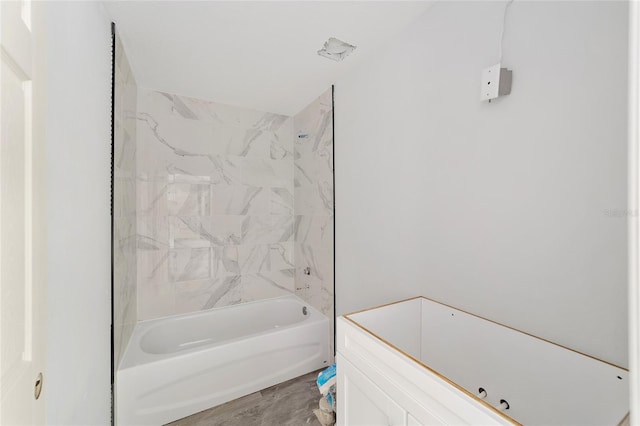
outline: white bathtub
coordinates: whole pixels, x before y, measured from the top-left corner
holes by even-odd
[[[116,375],[116,416],[118,425],[158,425],[170,422],[321,368],[329,364],[329,321],[319,311],[292,295],[194,313],[141,322],[137,324]]]

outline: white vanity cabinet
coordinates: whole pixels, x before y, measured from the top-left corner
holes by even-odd
[[[420,297],[340,317],[337,322],[337,423],[344,426],[419,425],[617,425],[628,412],[628,370],[618,367],[428,299]]]

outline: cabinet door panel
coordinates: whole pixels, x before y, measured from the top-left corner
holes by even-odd
[[[405,426],[406,412],[377,386],[347,361],[343,359],[340,361],[338,374],[342,376],[340,381],[343,385],[339,391],[342,395],[338,405],[339,409],[338,418],[338,424],[352,426],[384,426],[391,425]]]

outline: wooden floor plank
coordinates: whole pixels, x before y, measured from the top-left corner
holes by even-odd
[[[316,371],[224,404],[179,420],[169,424],[169,426],[321,426],[313,413],[313,409],[318,408],[318,403],[321,396],[316,385],[317,371]]]

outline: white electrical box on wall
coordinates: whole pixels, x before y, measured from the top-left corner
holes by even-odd
[[[481,86],[481,101],[494,99],[500,96],[508,95],[511,91],[512,77],[512,71],[505,68],[501,68],[501,64],[499,63],[485,69],[482,73]]]

